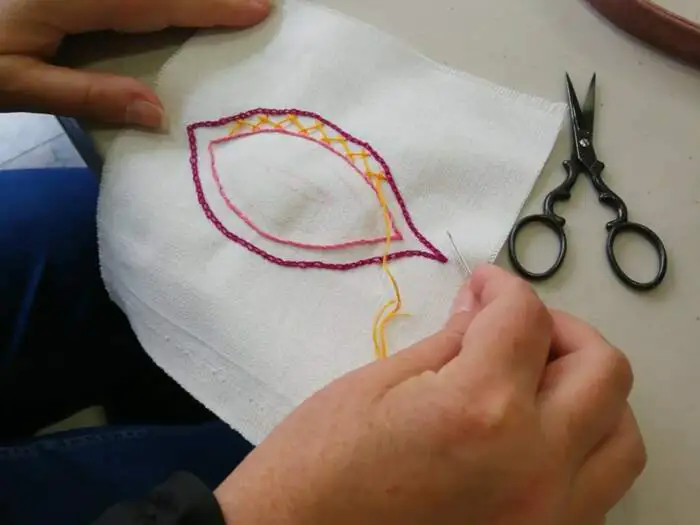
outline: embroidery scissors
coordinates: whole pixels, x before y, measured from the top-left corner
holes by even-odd
[[[639,291],[647,291],[658,287],[663,281],[667,272],[667,253],[663,242],[655,232],[645,225],[628,221],[628,209],[624,201],[604,183],[602,176],[605,165],[598,159],[593,144],[594,131],[596,90],[596,75],[593,76],[582,108],[569,75],[567,73],[566,82],[573,137],[571,158],[563,163],[566,173],[566,180],[546,196],[543,205],[543,213],[524,217],[516,223],[509,237],[509,252],[511,262],[516,271],[524,277],[534,281],[546,280],[556,274],[561,267],[567,253],[566,220],[555,212],[554,207],[559,201],[568,201],[571,196],[571,191],[581,175],[585,175],[595,189],[600,203],[616,212],[617,217],[605,225],[608,232],[606,251],[608,261],[614,273],[626,286]],[[556,234],[559,242],[559,253],[553,265],[546,271],[539,273],[529,271],[521,263],[516,252],[516,242],[519,234],[525,229],[535,223],[546,227]],[[638,235],[652,246],[658,257],[658,272],[654,278],[646,282],[639,282],[628,275],[619,263],[614,250],[616,240],[624,233],[632,233]]]

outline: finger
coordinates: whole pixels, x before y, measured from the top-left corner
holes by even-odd
[[[49,65],[34,59],[23,57],[3,57],[0,61],[0,84],[7,106],[16,111],[30,111],[72,116],[119,124],[131,124],[152,128],[161,128],[164,123],[164,114],[160,101],[151,88],[135,79],[108,74],[80,71]]]
[[[571,516],[576,516],[581,524],[598,516],[605,515],[624,497],[644,470],[647,458],[644,443],[636,420],[628,405],[611,436],[590,455],[575,479],[572,492],[571,507]]]
[[[551,341],[551,318],[547,309],[528,284],[507,272],[492,266],[485,266],[476,270],[471,281],[471,287],[481,307],[480,311],[470,324],[463,339],[463,351],[443,372],[452,376],[453,380],[472,385],[487,382],[491,385],[500,384],[526,392],[534,397],[546,363]]]
[[[270,12],[271,4],[269,0],[103,0],[99,2],[92,0],[78,0],[72,9],[66,9],[64,2],[47,2],[47,19],[68,33],[75,33],[98,30],[113,30],[127,32],[143,32],[160,30],[170,26],[185,27],[213,27],[217,26],[238,27],[245,27],[256,24],[265,18]]]
[[[372,364],[365,373],[369,372],[374,379],[381,383],[380,388],[391,388],[411,378],[427,372],[437,372],[458,355],[462,347],[462,340],[466,331],[478,312],[480,307],[467,281],[462,287],[456,296],[447,322],[443,329],[431,336],[383,361]],[[372,382],[375,387],[377,382],[373,382],[366,376],[365,381]]]
[[[607,340],[594,327],[570,314],[552,308],[550,311],[557,322],[553,325],[552,357],[555,359],[574,353],[582,347],[600,343],[609,344]]]
[[[594,329],[584,322],[562,312],[553,311],[554,327],[553,346],[555,354],[559,356],[546,367],[538,396],[543,424],[575,464],[580,463],[600,441],[606,435],[613,429],[627,405],[627,400],[633,384],[633,375],[629,362],[622,352],[612,346]]]

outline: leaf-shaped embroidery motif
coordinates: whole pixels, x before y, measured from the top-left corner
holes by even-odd
[[[388,185],[403,216],[404,222],[415,238],[424,249],[389,252],[386,256],[387,261],[408,257],[421,257],[445,263],[448,259],[432,245],[416,228],[387,163],[369,144],[353,137],[317,114],[296,110],[278,110],[261,108],[218,120],[201,122],[189,125],[187,129],[193,180],[199,203],[210,222],[227,238],[271,262],[282,266],[302,268],[316,268],[332,270],[346,270],[374,264],[384,264],[385,256],[366,257],[352,262],[337,262],[333,260],[309,260],[278,257],[234,232],[219,218],[208,201],[201,176],[202,162],[199,150],[204,150],[208,158],[208,165],[220,196],[225,201],[227,208],[256,233],[268,241],[293,247],[307,253],[311,250],[340,250],[365,245],[380,244],[388,240],[400,242],[403,238],[390,211],[386,210],[391,228],[384,237],[364,238],[330,244],[321,244],[298,242],[275,235],[257,225],[236,205],[228,194],[219,174],[215,150],[217,146],[233,141],[261,134],[289,135],[307,140],[316,144],[344,160],[354,172],[366,182],[376,198],[380,199],[375,179],[380,179]],[[206,147],[199,147],[197,132],[203,130],[214,130],[218,128],[226,128],[226,135],[210,139]]]

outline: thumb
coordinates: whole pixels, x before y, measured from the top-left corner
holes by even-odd
[[[426,372],[437,372],[456,357],[462,349],[462,343],[464,336],[475,317],[479,314],[480,306],[468,280],[461,288],[455,298],[447,323],[440,331],[408,348],[383,361],[377,362],[369,367],[374,368],[373,373],[377,374],[377,379],[383,382],[385,388],[391,388],[413,377]]]
[[[12,56],[0,58],[0,87],[3,97],[12,110],[49,113],[59,115],[71,116],[114,124],[131,124],[148,128],[163,128],[165,119],[163,108],[155,92],[149,87],[136,79],[103,73],[74,70],[47,64],[36,59],[27,57]]]

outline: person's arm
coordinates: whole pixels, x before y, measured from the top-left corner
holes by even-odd
[[[141,500],[122,502],[109,509],[92,524],[94,525],[226,525],[222,511],[213,493],[197,478],[191,474],[182,472],[174,475],[162,484],[154,489]]]

